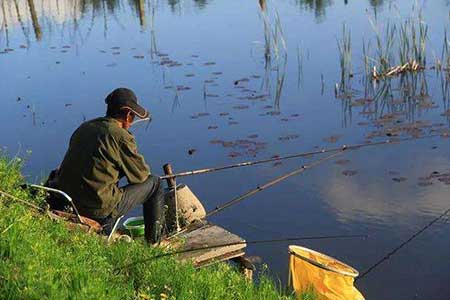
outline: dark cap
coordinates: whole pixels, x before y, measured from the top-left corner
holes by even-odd
[[[125,88],[117,88],[106,97],[105,102],[108,106],[115,107],[121,109],[129,109],[137,116],[142,119],[149,117],[149,112],[144,108],[138,104],[138,100],[135,94],[132,90]]]

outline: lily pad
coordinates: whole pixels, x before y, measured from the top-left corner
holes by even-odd
[[[408,179],[404,177],[395,177],[391,179],[395,182],[400,182],[398,183],[406,181]]]
[[[295,139],[298,139],[299,137],[299,135],[295,134],[290,134],[288,135],[279,137],[278,139],[281,141],[287,141]]]
[[[341,160],[337,160],[336,159],[335,164],[340,165],[346,165],[350,163],[350,160],[346,159],[339,159]]]
[[[334,135],[327,137],[323,139],[326,142],[331,143],[335,143],[343,136],[341,135]]]
[[[345,170],[341,173],[346,176],[353,176],[359,173],[357,172],[359,171],[354,170]]]
[[[353,176],[357,174],[359,172],[355,170],[344,170],[342,173],[343,175],[348,176]]]

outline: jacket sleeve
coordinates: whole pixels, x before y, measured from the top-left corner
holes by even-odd
[[[119,154],[122,162],[122,168],[121,173],[125,175],[127,179],[129,184],[135,184],[144,182],[150,174],[150,168],[146,163],[144,157],[138,153],[137,146],[134,137],[130,134],[123,138],[120,144]]]

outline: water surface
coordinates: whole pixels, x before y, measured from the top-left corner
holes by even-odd
[[[106,1],[4,0],[0,2],[0,60],[2,101],[0,143],[10,155],[28,156],[25,172],[30,181],[39,181],[62,160],[71,134],[81,122],[105,114],[104,98],[114,88],[124,85],[133,89],[153,114],[153,121],[148,127],[142,123],[133,129],[141,151],[151,165],[154,173],[161,174],[163,163],[171,162],[178,171],[219,165],[387,138],[385,130],[405,126],[397,134],[401,137],[442,133],[448,130],[448,94],[445,75],[431,71],[392,80],[390,86],[364,84],[362,42],[375,37],[369,18],[382,24],[388,19],[400,22],[411,13],[412,1],[315,1],[297,0],[268,2],[211,0],[179,1],[110,0]],[[447,173],[450,169],[449,140],[440,137],[352,151],[286,181],[218,214],[212,220],[249,240],[299,236],[347,234],[370,234],[368,239],[313,241],[298,243],[338,258],[362,271],[449,207],[449,187],[444,180],[423,179],[433,172]],[[357,284],[368,299],[446,299],[450,297],[449,223],[445,220],[435,225]],[[318,158],[306,158],[182,179],[202,200],[208,210],[260,184]],[[429,27],[428,50],[430,66],[435,55],[440,56],[445,28],[448,24],[449,7],[445,0],[421,2],[424,19]],[[335,98],[335,84],[341,82],[337,41],[340,37],[343,23],[351,30],[355,76],[352,81],[352,97]],[[247,254],[260,256],[275,277],[287,282],[287,243],[250,246]],[[278,57],[272,48],[271,60],[267,60],[265,28],[274,31],[281,26],[286,46],[278,38]],[[362,99],[372,99],[379,88],[387,88],[389,97],[374,103],[353,102]],[[270,23],[263,23],[265,13]],[[281,35],[271,34],[272,41]]]

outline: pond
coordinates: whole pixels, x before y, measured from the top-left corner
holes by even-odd
[[[363,272],[449,207],[450,169],[448,78],[445,68],[448,57],[446,31],[449,24],[449,1],[370,0],[350,1],[289,0],[281,1],[167,0],[2,0],[0,4],[0,61],[2,98],[0,144],[8,154],[27,158],[25,172],[30,182],[39,182],[62,160],[71,134],[81,122],[105,114],[104,98],[112,89],[122,86],[132,88],[152,113],[153,121],[148,125],[141,123],[133,128],[140,149],[156,174],[162,174],[162,165],[170,161],[176,172],[354,144],[374,142],[390,138],[413,138],[409,141],[348,151],[337,158],[314,167],[217,214],[211,220],[250,241],[285,237],[352,234],[368,234],[366,239],[300,241],[249,246],[248,255],[257,256],[282,283],[287,282],[287,246],[293,243],[312,248],[342,260]],[[448,299],[450,271],[450,222],[443,218],[358,282],[357,286],[368,299]],[[315,156],[179,179],[193,190],[209,210],[259,185],[320,158]],[[416,56],[418,65],[426,64],[426,70],[404,73],[374,81],[365,74],[382,71],[381,61],[401,62],[401,53]],[[394,41],[389,47],[391,30]]]

